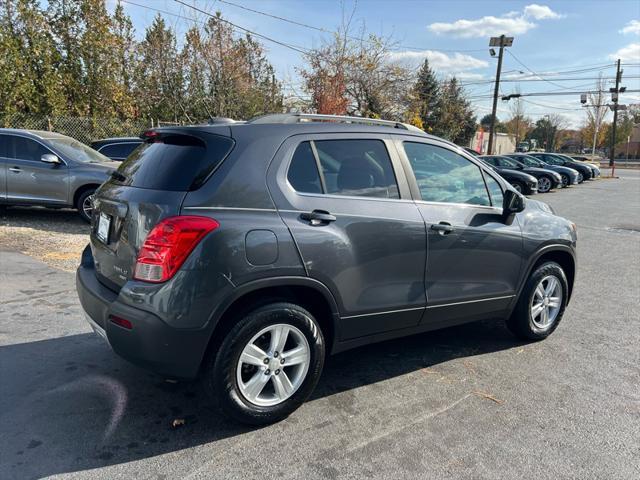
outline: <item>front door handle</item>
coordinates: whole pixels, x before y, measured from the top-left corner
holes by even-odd
[[[336,221],[336,217],[328,212],[323,210],[314,210],[309,213],[302,213],[300,216],[301,219],[308,221],[314,226],[320,225],[327,224],[331,222]]]
[[[441,235],[446,235],[454,231],[454,228],[450,223],[446,222],[439,222],[441,223],[431,225],[430,229],[435,231],[439,233]]]
[[[21,171],[22,170],[18,167],[11,167],[10,166],[9,171],[16,173],[20,173]]]

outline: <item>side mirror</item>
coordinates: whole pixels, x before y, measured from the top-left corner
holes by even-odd
[[[54,164],[58,165],[62,162],[60,160],[56,155],[48,153],[50,154],[46,154],[42,155],[40,160],[45,163]]]
[[[525,201],[523,196],[512,190],[505,190],[503,197],[503,215],[508,216],[523,211],[525,207]]]

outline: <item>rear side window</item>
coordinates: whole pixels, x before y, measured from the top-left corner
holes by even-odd
[[[317,167],[316,160],[309,141],[300,144],[297,148],[292,159],[287,176],[289,182],[296,191],[306,193],[322,193],[322,189],[320,177]]]
[[[194,190],[200,187],[233,148],[234,142],[229,138],[216,135],[208,135],[206,144],[202,139],[187,135],[165,134],[151,142],[143,144],[126,159],[118,169],[119,176],[113,178],[113,182],[140,188],[176,191]]]
[[[340,195],[398,199],[399,191],[389,155],[383,141],[377,140],[366,140],[324,140],[303,142],[297,148],[292,159],[287,176],[289,183],[299,192]]]
[[[123,159],[127,158],[141,143],[137,143],[129,142],[127,143],[118,143],[107,145],[101,148],[99,152],[106,156],[110,158]]]

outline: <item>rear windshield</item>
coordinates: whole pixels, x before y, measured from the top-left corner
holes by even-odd
[[[214,135],[207,135],[207,142],[195,137],[185,135],[165,134],[149,143],[145,143],[133,152],[121,165],[112,177],[113,182],[130,186],[149,189],[179,191],[195,190],[201,186],[232,149],[234,142],[230,138]]]

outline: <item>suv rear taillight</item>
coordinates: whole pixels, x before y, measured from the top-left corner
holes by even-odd
[[[169,280],[181,266],[191,252],[204,237],[219,226],[218,222],[208,217],[194,216],[177,216],[166,218],[156,225],[147,236],[137,257],[134,274],[134,279],[155,283],[160,283]]]

